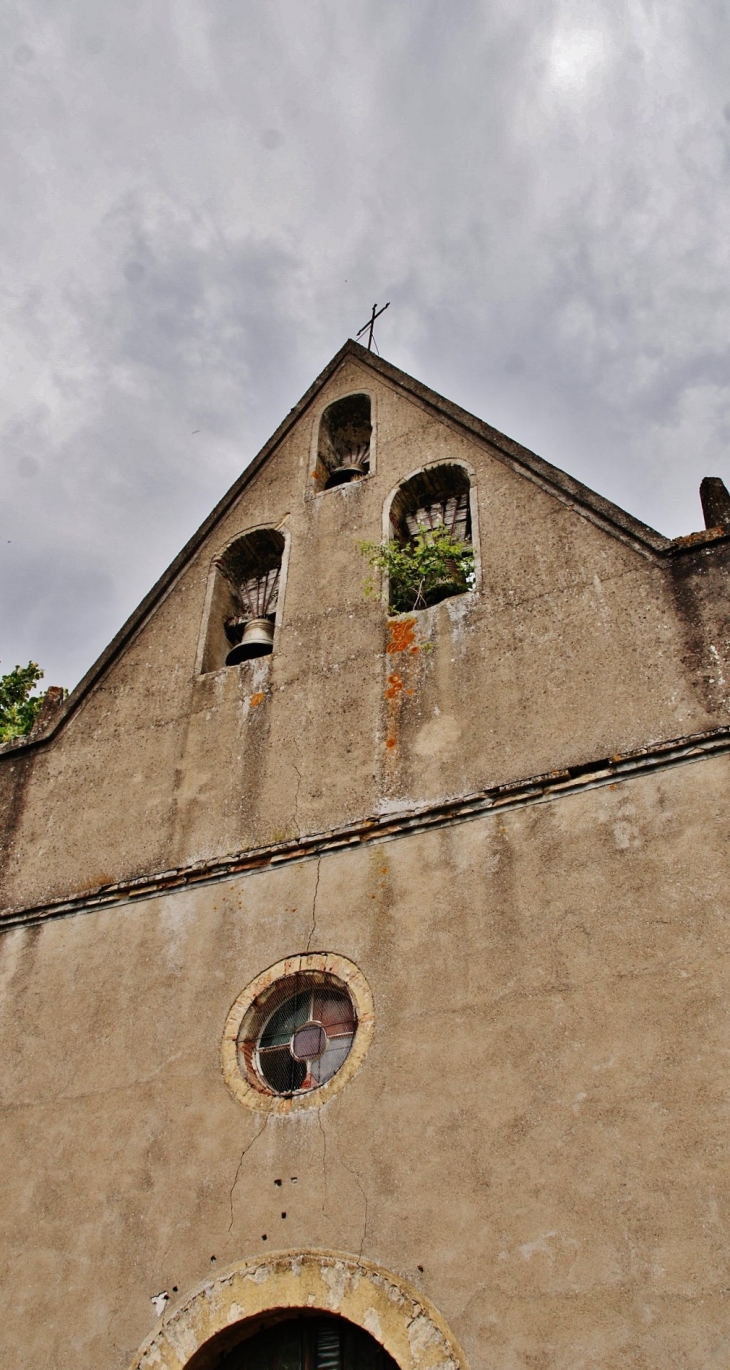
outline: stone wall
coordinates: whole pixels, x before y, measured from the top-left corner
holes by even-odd
[[[0,907],[21,908],[114,882],[316,832],[385,811],[436,801],[727,724],[730,674],[727,608],[728,537],[675,548],[588,492],[582,504],[566,476],[561,486],[517,461],[518,446],[457,422],[448,406],[439,412],[420,386],[405,392],[394,369],[367,363],[351,350],[137,625],[126,645],[79,695],[49,742],[7,749],[0,756],[0,823],[3,831]],[[382,538],[384,509],[397,484],[428,462],[461,461],[471,472],[479,573],[477,588],[395,625],[363,590],[367,569],[357,542]],[[242,531],[267,524],[282,529],[288,542],[287,569],[272,657],[200,674],[215,558]],[[370,393],[374,418],[374,469],[365,480],[316,494],[311,475],[321,413],[334,398],[356,389]]]
[[[155,1327],[155,1296],[166,1292],[165,1322],[222,1268],[292,1250],[333,1250],[383,1266],[436,1307],[472,1370],[526,1367],[720,1365],[727,1354],[728,1223],[727,1104],[729,933],[727,916],[728,758],[721,755],[423,832],[148,900],[15,929],[0,940],[3,1104],[3,1365],[31,1370],[127,1369]],[[375,1037],[353,1078],[320,1109],[270,1116],[241,1106],[227,1090],[219,1062],[229,1006],[254,975],[307,947],[348,956],[367,979],[375,1004]]]

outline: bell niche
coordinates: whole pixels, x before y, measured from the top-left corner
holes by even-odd
[[[207,672],[225,666],[235,666],[247,661],[268,655],[273,651],[277,605],[279,598],[282,562],[285,543],[284,536],[275,529],[258,529],[242,536],[229,545],[217,561],[210,608],[207,638],[202,669]]]
[[[354,394],[336,401],[325,410],[320,420],[317,456],[314,478],[319,489],[326,490],[362,479],[370,470],[370,454],[372,430],[370,397],[365,394]]]

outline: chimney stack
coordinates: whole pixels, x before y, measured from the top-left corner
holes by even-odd
[[[700,495],[706,528],[712,528],[720,526],[730,527],[730,495],[722,479],[717,477],[704,477],[700,485]]]

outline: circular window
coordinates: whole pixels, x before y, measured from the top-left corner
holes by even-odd
[[[308,1105],[308,1097],[316,1093],[316,1103],[351,1078],[366,1050],[373,1031],[372,997],[364,977],[354,965],[341,956],[310,954],[279,962],[252,982],[236,1001],[228,1017],[222,1047],[224,1077],[233,1095],[253,1107],[284,1111]]]
[[[277,1095],[288,1095],[316,1088],[325,1083],[338,1071],[349,1053],[357,1025],[354,1007],[347,991],[332,984],[316,984],[306,972],[296,978],[300,982],[295,990],[285,981],[281,991],[285,998],[268,1016],[258,1036],[254,1059],[260,1077]]]

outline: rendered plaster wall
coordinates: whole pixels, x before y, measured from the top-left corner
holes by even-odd
[[[726,1295],[730,1285],[728,1122],[730,947],[726,875],[730,760],[715,758],[454,826],[149,901],[6,932],[0,940],[3,1087],[0,1359],[7,1370],[126,1370],[155,1324],[153,1296],[169,1292],[168,1313],[221,1267],[283,1249],[331,1248],[373,1260],[424,1290],[464,1349],[472,1370],[575,1370],[579,1367],[704,1370],[730,1358]],[[308,947],[348,956],[366,976],[375,998],[375,1037],[354,1079],[322,1108],[270,1118],[245,1109],[228,1094],[218,1062],[228,1008],[247,982],[274,962]]]
[[[387,808],[452,796],[687,734],[728,721],[727,545],[694,552],[672,568],[623,542],[498,460],[490,446],[349,357],[296,424],[132,641],[48,746],[0,757],[0,867],[4,868],[0,907],[26,905],[104,884],[331,827]],[[480,538],[481,576],[478,590],[416,615],[414,624],[393,632],[380,603],[364,597],[365,565],[356,542],[382,537],[384,504],[397,483],[430,461],[464,461],[472,467]],[[196,673],[212,559],[237,535],[255,525],[281,526],[289,541],[288,571],[273,657],[203,675]],[[356,389],[371,393],[375,426],[375,474],[357,483],[314,496],[310,474],[320,414],[332,400]]]

